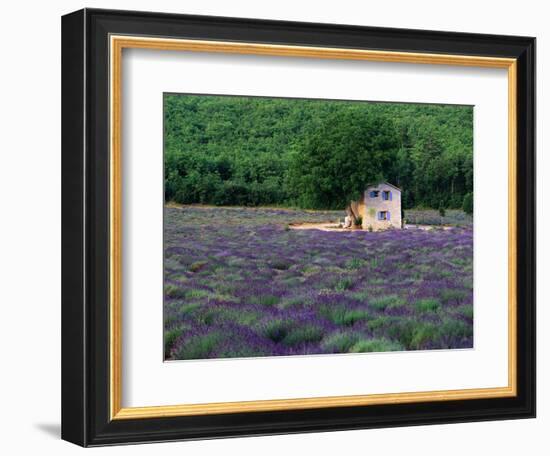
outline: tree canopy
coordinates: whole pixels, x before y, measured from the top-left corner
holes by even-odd
[[[370,181],[384,180],[402,188],[404,207],[462,208],[465,197],[473,191],[473,108],[468,106],[433,105],[221,96],[206,96],[167,94],[164,99],[165,177],[165,199],[183,203],[203,203],[219,205],[291,205],[306,208],[342,208]]]
[[[369,183],[384,179],[390,179],[395,174],[392,169],[396,161],[399,144],[399,138],[397,130],[392,122],[375,112],[362,112],[352,107],[328,116],[324,122],[311,132],[304,135],[303,139],[294,145],[290,157],[286,183],[289,196],[302,207],[335,209],[347,206],[351,200],[356,200]]]

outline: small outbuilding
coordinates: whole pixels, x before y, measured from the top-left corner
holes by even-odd
[[[401,189],[393,185],[386,182],[369,185],[364,191],[361,199],[351,203],[348,209],[356,220],[360,217],[362,228],[375,231],[393,228],[402,229],[401,204]]]

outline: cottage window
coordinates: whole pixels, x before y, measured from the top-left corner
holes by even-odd
[[[390,212],[388,211],[380,211],[378,214],[378,220],[390,220]]]
[[[375,198],[379,196],[379,191],[371,191],[370,193],[370,197],[373,198]]]
[[[392,199],[391,194],[391,192],[389,191],[383,191],[382,196],[384,201],[385,200],[390,200]]]

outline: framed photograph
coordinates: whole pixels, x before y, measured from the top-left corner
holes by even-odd
[[[87,9],[62,18],[62,279],[62,438],[82,446],[535,417],[535,38]]]

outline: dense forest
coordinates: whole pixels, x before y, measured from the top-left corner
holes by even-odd
[[[473,107],[462,106],[263,98],[255,97],[207,96],[167,94],[164,98],[165,160],[165,197],[167,201],[242,206],[276,205],[318,209],[340,209],[370,182],[385,180],[403,189],[403,207],[462,208],[471,212],[473,186]]]

